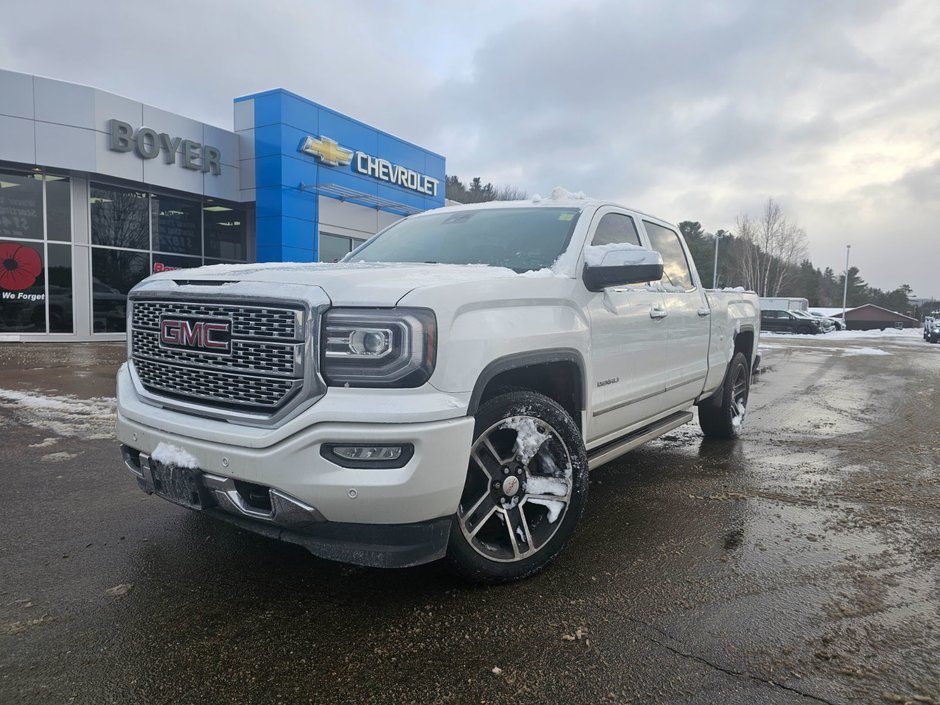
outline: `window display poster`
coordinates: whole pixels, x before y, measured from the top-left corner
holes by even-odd
[[[44,270],[41,246],[11,241],[0,241],[0,332],[16,331],[23,332],[45,332],[46,327]]]

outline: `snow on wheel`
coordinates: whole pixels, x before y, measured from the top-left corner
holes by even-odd
[[[580,433],[568,413],[550,398],[532,392],[516,391],[495,397],[481,408],[478,415],[466,480],[449,546],[449,559],[465,578],[479,582],[501,582],[521,578],[540,570],[558,554],[570,537],[583,509],[587,490],[587,461]]]

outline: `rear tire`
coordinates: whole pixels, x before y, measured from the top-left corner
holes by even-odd
[[[733,356],[721,388],[710,398],[699,405],[698,410],[700,426],[706,438],[727,440],[738,437],[746,412],[751,377],[747,358],[740,352]]]
[[[448,560],[459,575],[470,582],[494,584],[521,579],[540,571],[557,556],[572,536],[586,501],[588,485],[588,465],[582,437],[572,418],[558,403],[543,395],[527,391],[509,391],[491,399],[478,410],[465,486],[449,539]]]

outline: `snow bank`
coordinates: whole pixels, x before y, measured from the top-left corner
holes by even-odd
[[[850,356],[871,355],[875,356],[884,355],[891,355],[891,353],[881,349],[869,347],[865,347],[861,348],[845,348],[841,349],[844,356]]]
[[[0,406],[10,410],[17,421],[25,425],[50,431],[60,436],[71,437],[78,437],[91,440],[114,438],[116,400],[112,397],[98,397],[87,399],[82,399],[69,395],[59,396],[0,389]]]
[[[828,333],[815,335],[809,334],[783,333],[768,331],[761,331],[761,336],[767,336],[775,338],[792,338],[805,340],[814,339],[829,341],[844,341],[878,339],[887,342],[893,341],[906,343],[913,340],[922,341],[923,334],[921,328],[907,329],[897,329],[891,328],[880,330],[854,330],[832,331]]]

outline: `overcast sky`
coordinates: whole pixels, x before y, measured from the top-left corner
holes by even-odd
[[[93,0],[5,0],[0,33],[0,67],[88,84],[231,129],[233,97],[280,86],[445,155],[449,173],[546,194],[557,185],[618,201],[672,221],[699,220],[706,230],[730,229],[741,212],[756,214],[769,196],[779,200],[788,216],[806,229],[813,264],[842,272],[848,243],[852,262],[870,284],[887,290],[908,282],[919,296],[939,296],[940,243],[940,3],[935,0],[729,0],[559,1],[320,2],[315,0],[108,2]]]

